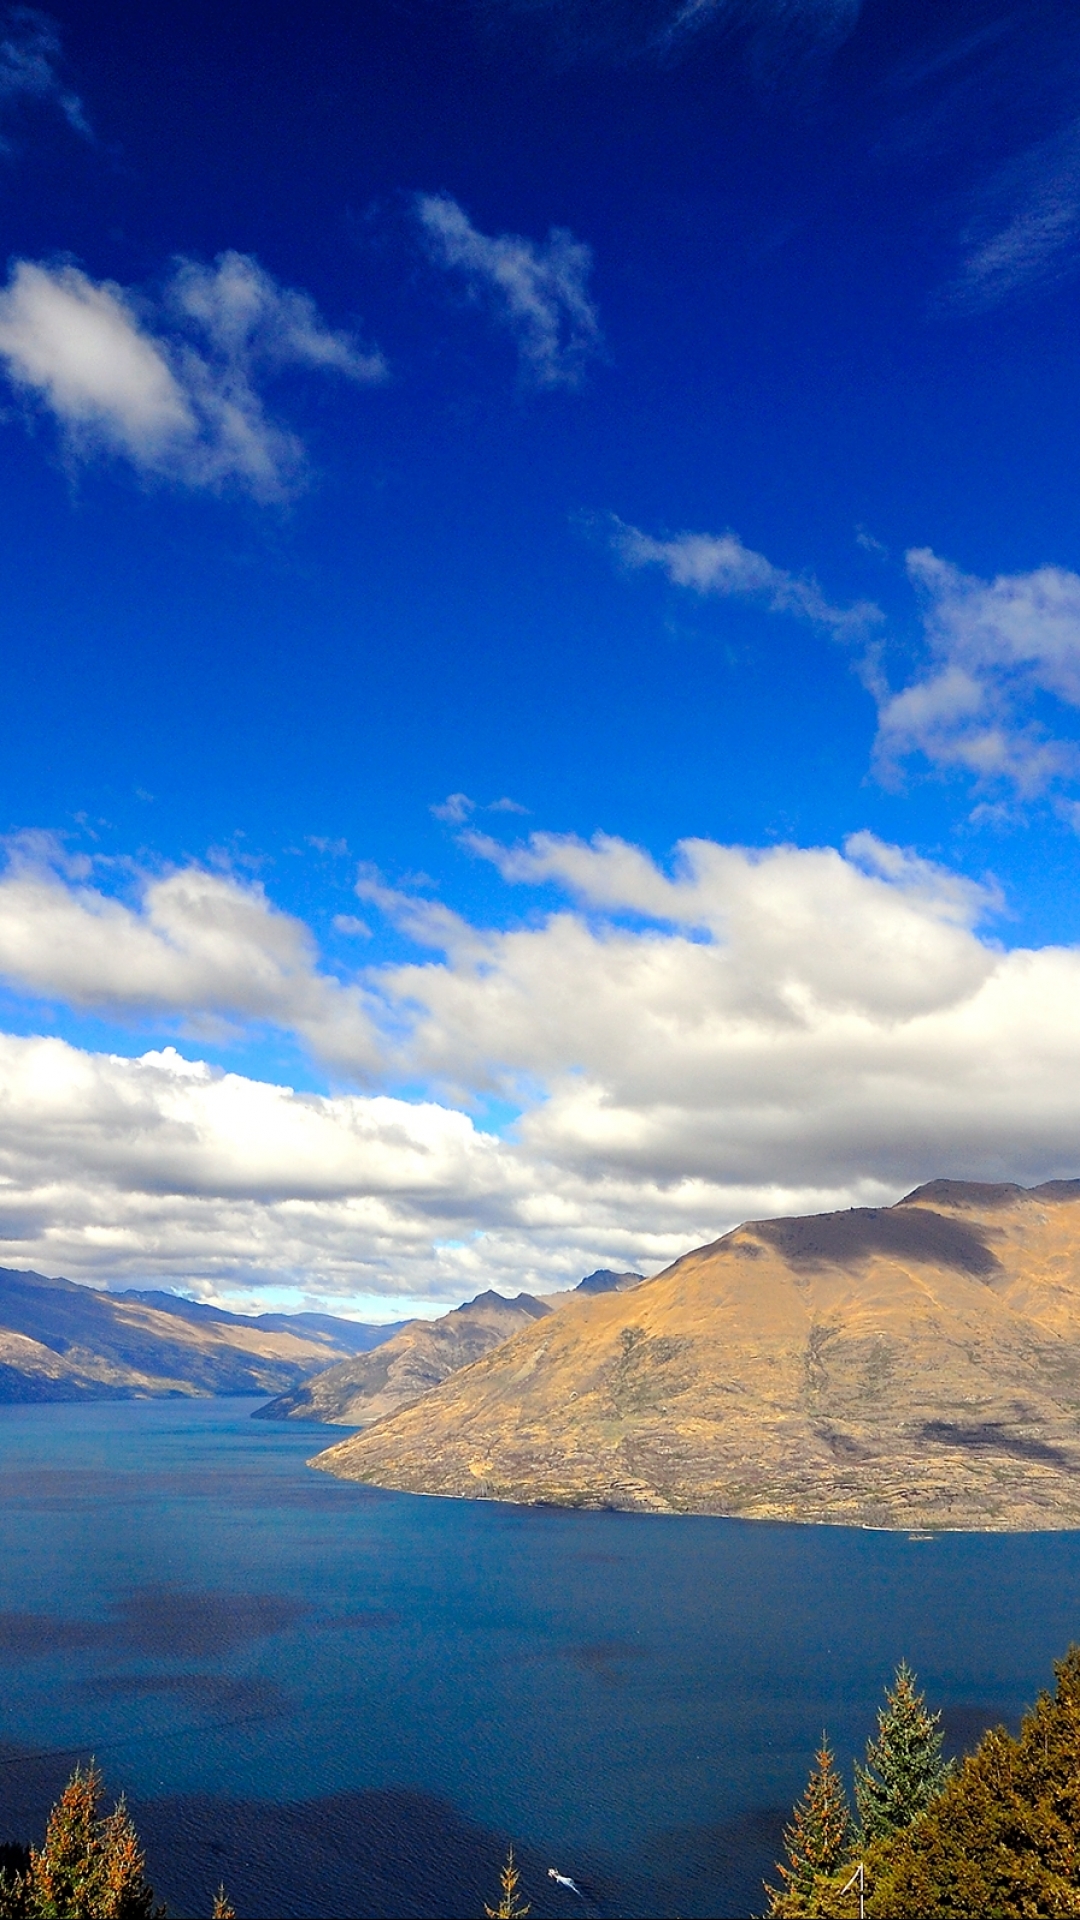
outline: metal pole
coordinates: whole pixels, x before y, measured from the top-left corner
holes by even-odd
[[[849,1880],[841,1890],[841,1896],[848,1891],[857,1886],[859,1898],[859,1920],[865,1920],[865,1872],[864,1863],[860,1861]]]

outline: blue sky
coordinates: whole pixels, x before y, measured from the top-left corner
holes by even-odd
[[[389,1316],[495,1285],[558,1286],[595,1264],[659,1265],[746,1215],[890,1198],[935,1173],[1028,1179],[1078,1171],[1080,716],[1080,354],[1080,25],[1061,6],[657,0],[403,0],[305,9],[79,7],[8,11],[0,31],[0,206],[8,267],[0,298],[0,578],[5,616],[0,905],[0,1259],[120,1285],[154,1277],[219,1300],[318,1301]]]

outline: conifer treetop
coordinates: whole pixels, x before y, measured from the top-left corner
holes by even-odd
[[[952,1768],[942,1755],[941,1713],[929,1713],[912,1669],[902,1660],[877,1716],[877,1735],[867,1743],[865,1766],[855,1767],[855,1795],[863,1837],[868,1841],[899,1832],[921,1816],[942,1792]]]
[[[851,1809],[825,1732],[802,1798],[794,1807],[792,1821],[783,1834],[787,1860],[776,1864],[783,1885],[780,1889],[766,1888],[770,1901],[769,1914],[779,1916],[801,1911],[803,1902],[810,1894],[817,1878],[831,1875],[848,1856],[852,1832]]]

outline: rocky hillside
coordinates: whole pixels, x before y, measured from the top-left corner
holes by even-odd
[[[419,1492],[665,1512],[691,1512],[918,1528],[1080,1527],[1080,1182],[1054,1182],[1033,1189],[940,1181],[921,1188],[893,1207],[748,1223],[627,1292],[579,1298],[518,1334],[402,1412],[326,1451],[313,1464],[341,1476]]]
[[[338,1364],[292,1392],[284,1394],[257,1411],[256,1418],[295,1418],[360,1428],[414,1403],[449,1377],[574,1295],[616,1292],[641,1281],[642,1275],[601,1269],[585,1277],[575,1288],[540,1300],[523,1292],[511,1300],[490,1290],[434,1321],[409,1321],[375,1354]]]
[[[375,1350],[340,1363],[258,1410],[257,1418],[299,1418],[362,1428],[415,1402],[461,1368],[472,1364],[522,1328],[530,1326],[552,1311],[548,1305],[524,1292],[511,1300],[489,1290],[435,1321],[412,1321]]]
[[[396,1328],[370,1327],[322,1314],[241,1316],[162,1292],[110,1293],[26,1271],[0,1269],[0,1402],[281,1392],[370,1343],[393,1334]]]

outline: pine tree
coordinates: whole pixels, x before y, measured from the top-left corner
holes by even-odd
[[[501,1896],[499,1904],[495,1909],[485,1905],[485,1912],[489,1920],[523,1920],[530,1912],[529,1903],[521,1904],[518,1898],[519,1875],[514,1859],[512,1844],[508,1852],[507,1860],[501,1872]]]
[[[212,1915],[212,1920],[236,1920],[235,1910],[233,1909],[222,1884],[219,1888],[215,1897]]]
[[[886,1837],[909,1826],[939,1797],[953,1768],[942,1756],[941,1714],[928,1714],[924,1695],[917,1692],[915,1676],[904,1660],[900,1662],[892,1689],[887,1689],[885,1706],[878,1711],[878,1736],[868,1742],[865,1767],[855,1766],[855,1794],[863,1837],[868,1841]]]
[[[770,1914],[777,1915],[801,1911],[802,1903],[812,1891],[816,1877],[831,1875],[846,1857],[851,1834],[851,1817],[847,1796],[825,1733],[801,1801],[794,1806],[792,1822],[783,1832],[788,1864],[777,1863],[777,1870],[784,1884],[782,1889],[765,1888],[770,1899]]]
[[[1056,1693],[1044,1693],[1024,1719],[1018,1739],[1000,1727],[988,1730],[976,1748],[949,1777],[940,1797],[907,1827],[870,1843],[864,1852],[867,1920],[972,1920],[972,1916],[1080,1916],[1080,1647],[1074,1646],[1056,1668]],[[850,1861],[829,1880],[819,1880],[806,1900],[785,1910],[835,1920],[851,1920]]]

